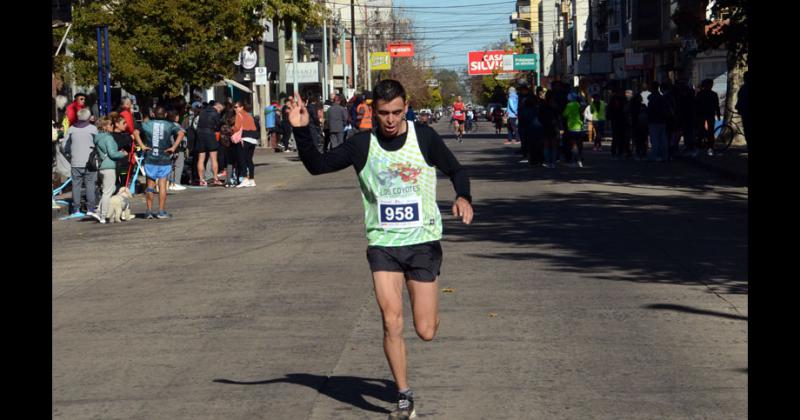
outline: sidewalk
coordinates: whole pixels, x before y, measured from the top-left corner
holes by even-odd
[[[696,158],[686,157],[681,157],[679,160],[713,171],[730,180],[744,184],[748,184],[748,151],[746,145],[733,145],[723,153],[710,156],[704,153],[699,153]]]
[[[263,148],[257,148],[254,155],[255,165],[260,166],[267,165],[271,162],[275,162],[277,158],[282,154],[273,152],[271,148]],[[57,204],[58,208],[52,208],[52,220],[55,221],[61,218],[69,215],[69,204],[65,205]],[[54,198],[56,201],[60,201],[70,203],[72,199],[72,194],[71,190],[58,195]],[[143,199],[144,195],[140,193],[135,196],[139,199]],[[291,153],[290,156],[297,156],[297,153]]]

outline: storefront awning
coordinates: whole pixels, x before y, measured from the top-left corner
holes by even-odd
[[[230,79],[223,79],[223,81],[226,85],[231,86],[231,85],[242,91],[249,93],[252,93],[252,90],[246,86],[240,83]]]

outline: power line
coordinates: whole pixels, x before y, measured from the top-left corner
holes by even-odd
[[[454,6],[374,6],[363,4],[365,5],[358,5],[358,7],[370,8],[375,9],[402,9],[400,10],[409,9],[415,10],[418,9],[452,9]],[[503,4],[515,4],[517,1],[504,1],[500,2],[489,3],[475,4],[470,4],[458,5],[458,7],[465,7],[488,6],[495,6]],[[349,6],[350,2],[346,3],[327,2],[324,3],[334,5]]]

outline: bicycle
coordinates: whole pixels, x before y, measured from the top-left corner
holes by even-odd
[[[715,128],[714,133],[715,142],[714,143],[714,152],[719,153],[723,152],[726,150],[732,145],[733,141],[737,136],[742,135],[746,143],[746,138],[740,126],[734,122],[732,117],[728,122],[724,122]],[[735,112],[730,115],[739,115]]]

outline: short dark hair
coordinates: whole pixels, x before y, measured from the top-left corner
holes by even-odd
[[[158,106],[155,110],[155,118],[161,120],[163,120],[167,118],[167,114],[165,108],[162,106]]]
[[[659,82],[655,81],[654,81],[650,84],[650,88],[651,92],[659,92],[659,88],[660,86]]]
[[[86,98],[86,94],[82,93],[77,93],[74,95],[74,99],[78,99],[77,98],[82,96],[82,97]]]
[[[401,83],[398,81],[390,79],[386,79],[381,81],[374,87],[372,96],[375,100],[375,104],[377,107],[377,101],[380,100],[387,102],[391,101],[398,97],[402,98],[405,103],[406,99],[406,93]]]

